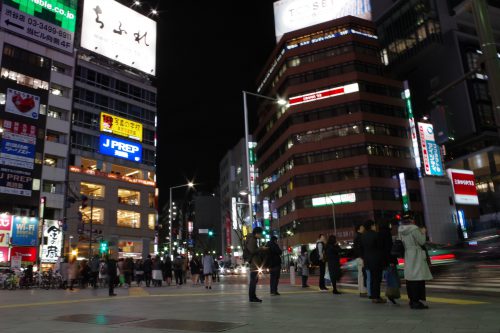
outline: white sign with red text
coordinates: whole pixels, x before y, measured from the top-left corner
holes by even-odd
[[[309,102],[311,102],[323,99],[335,97],[359,91],[359,87],[358,83],[353,83],[347,85],[323,90],[315,92],[297,96],[291,97],[289,100],[289,105],[291,106]]]
[[[474,173],[473,171],[456,169],[447,169],[447,173],[452,183],[456,203],[464,205],[479,205],[478,195],[477,192]]]

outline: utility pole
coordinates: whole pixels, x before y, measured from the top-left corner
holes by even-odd
[[[94,200],[93,195],[90,199],[90,219],[89,242],[89,261],[91,260],[92,256],[92,242],[93,236],[92,238],[93,232],[93,210]]]

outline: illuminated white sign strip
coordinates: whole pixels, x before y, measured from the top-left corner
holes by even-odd
[[[356,197],[355,193],[348,193],[346,194],[341,194],[335,195],[316,198],[312,198],[312,203],[313,207],[317,207],[335,204],[353,203],[356,202]]]
[[[291,106],[309,102],[311,102],[323,99],[334,97],[359,91],[359,87],[358,83],[354,83],[347,85],[328,89],[316,92],[298,96],[292,97],[289,99],[289,103]]]

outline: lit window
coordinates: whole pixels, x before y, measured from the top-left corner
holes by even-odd
[[[148,200],[149,208],[155,208],[155,194],[153,193],[148,193]]]
[[[156,214],[148,214],[148,228],[152,230],[154,230],[156,223]]]
[[[117,210],[117,225],[123,227],[138,229],[141,225],[140,217],[140,213],[131,211],[119,210]]]
[[[83,218],[83,222],[86,223],[90,223],[91,218],[92,219],[92,223],[95,224],[104,224],[104,208],[94,207],[93,208],[91,212],[91,206],[88,206],[82,210],[81,211]]]
[[[138,191],[129,190],[125,189],[118,189],[118,202],[122,204],[137,206],[141,205],[140,204],[140,192]]]
[[[90,198],[101,199],[105,198],[105,186],[99,184],[95,184],[91,183],[81,182],[81,186],[80,193],[85,195]]]

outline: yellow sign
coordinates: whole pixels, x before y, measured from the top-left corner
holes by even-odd
[[[136,140],[142,142],[142,133],[143,131],[141,123],[133,121],[113,115],[107,113],[101,112],[100,121],[100,131],[106,132]]]

